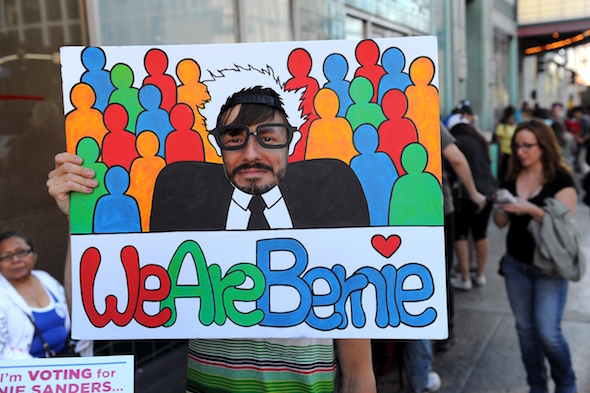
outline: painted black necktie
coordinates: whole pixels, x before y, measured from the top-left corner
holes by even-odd
[[[266,206],[261,196],[259,195],[254,195],[252,198],[248,207],[251,213],[247,228],[247,229],[252,230],[270,229],[269,225],[265,217],[263,212]]]

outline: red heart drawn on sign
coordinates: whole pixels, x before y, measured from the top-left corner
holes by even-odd
[[[391,257],[397,250],[401,244],[401,238],[397,235],[390,235],[387,239],[382,235],[374,235],[371,240],[372,245],[374,249],[382,255],[387,258]]]

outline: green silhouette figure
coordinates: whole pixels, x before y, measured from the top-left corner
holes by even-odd
[[[443,225],[444,219],[443,213],[442,192],[440,184],[435,176],[428,172],[424,172],[428,159],[427,153],[424,147],[418,143],[411,143],[402,152],[401,163],[407,174],[398,178],[394,185],[391,197],[389,212],[389,225],[415,225],[428,226]]]
[[[356,77],[352,82],[349,89],[350,96],[354,103],[348,109],[346,113],[346,118],[354,131],[362,124],[372,124],[377,130],[382,122],[387,120],[379,104],[371,102],[374,92],[373,86],[367,78],[363,77]]]
[[[115,87],[115,89],[111,94],[109,100],[109,104],[118,103],[122,105],[126,110],[128,114],[128,122],[125,129],[135,134],[135,132],[138,115],[144,110],[139,101],[139,89],[132,87],[134,80],[133,72],[129,66],[120,62],[114,66],[111,71],[111,79],[112,83]]]
[[[108,194],[104,184],[104,179],[107,169],[107,165],[101,162],[97,162],[100,155],[100,149],[98,143],[92,138],[86,137],[81,139],[77,147],[77,155],[83,159],[84,166],[95,171],[96,174],[95,179],[100,184],[89,194],[72,192],[70,197],[71,231],[72,234],[88,234],[92,233],[94,212],[97,201],[102,196]]]

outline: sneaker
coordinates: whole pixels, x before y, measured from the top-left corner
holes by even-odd
[[[439,390],[441,386],[441,381],[440,377],[437,372],[431,371],[428,374],[428,382],[426,387],[423,393],[426,393],[435,392]]]
[[[472,289],[472,283],[471,279],[465,280],[464,280],[460,277],[456,277],[450,279],[450,281],[453,288],[461,290],[468,291]]]
[[[487,281],[486,277],[482,275],[483,276],[478,276],[474,277],[474,280],[473,280],[476,286],[482,286],[486,285]]]

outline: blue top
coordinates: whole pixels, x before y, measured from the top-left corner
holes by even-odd
[[[65,327],[65,315],[62,309],[56,308],[57,302],[53,294],[50,293],[50,304],[43,308],[32,308],[33,318],[37,327],[41,333],[44,339],[55,353],[60,353],[66,346],[66,342],[68,333]],[[31,355],[38,358],[45,358],[45,350],[43,347],[43,343],[37,332],[35,332],[30,351]]]

